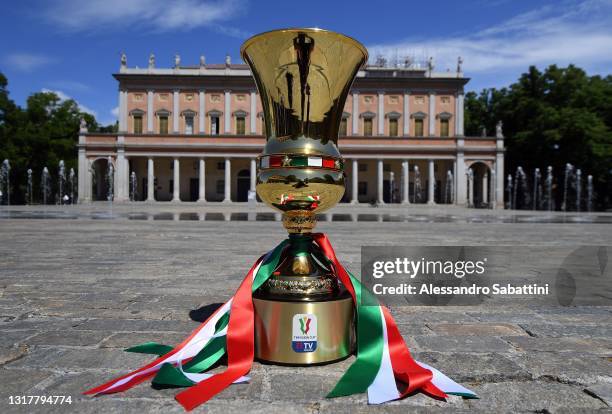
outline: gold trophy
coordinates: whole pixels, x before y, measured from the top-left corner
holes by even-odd
[[[351,297],[341,285],[311,234],[316,222],[316,214],[326,211],[339,202],[345,191],[344,163],[337,146],[339,128],[347,95],[358,70],[367,61],[368,53],[364,46],[350,37],[321,29],[286,29],[263,33],[250,38],[242,45],[241,55],[251,68],[262,102],[267,140],[263,152],[258,158],[257,193],[263,202],[283,213],[283,224],[289,233],[289,243],[272,277],[253,294],[255,313],[255,355],[260,360],[282,364],[316,364],[332,362],[346,357],[354,351],[354,305]]]

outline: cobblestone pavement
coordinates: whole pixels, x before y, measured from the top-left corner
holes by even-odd
[[[96,220],[89,216],[70,220],[11,218],[0,219],[0,412],[81,412],[184,412],[173,399],[176,389],[155,390],[147,382],[121,394],[92,398],[80,396],[82,391],[149,362],[150,356],[122,352],[124,347],[148,341],[176,344],[197,326],[197,308],[227,300],[254,260],[286,236],[278,221]],[[550,412],[568,413],[608,411],[612,405],[612,307],[551,308],[476,307],[395,307],[391,310],[416,358],[433,365],[480,394],[477,401],[451,396],[446,403],[419,395],[380,406],[367,406],[365,395],[333,399],[324,398],[353,359],[325,367],[293,368],[254,364],[251,383],[233,386],[194,412],[338,413],[385,412]],[[426,218],[421,222],[321,222],[317,229],[327,232],[340,258],[350,269],[359,270],[360,245],[367,244],[427,245],[456,244],[612,245],[612,226],[609,222],[525,223],[484,222],[468,223],[470,217],[508,217],[510,213],[414,208],[415,213]],[[9,395],[71,395],[72,405],[9,406]],[[212,211],[221,207],[192,206],[142,207],[141,211],[183,213]],[[453,215],[460,219],[428,223],[427,217]],[[341,212],[382,212],[388,210],[342,208]],[[72,208],[88,213],[104,208]],[[133,212],[133,207],[113,210]]]

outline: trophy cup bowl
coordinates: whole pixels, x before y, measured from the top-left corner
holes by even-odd
[[[349,356],[354,345],[353,301],[340,284],[333,270],[310,235],[316,223],[316,215],[331,208],[339,202],[345,191],[344,163],[338,148],[338,133],[346,99],[355,76],[368,57],[367,48],[348,36],[320,29],[284,29],[262,33],[251,38],[242,45],[241,55],[251,68],[261,99],[265,124],[266,145],[257,162],[258,171],[256,189],[261,200],[274,209],[283,213],[283,224],[289,233],[289,243],[272,277],[253,294],[256,314],[256,356],[263,361],[292,364],[312,364],[329,362]]]

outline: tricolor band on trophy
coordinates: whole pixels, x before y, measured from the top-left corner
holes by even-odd
[[[368,392],[368,403],[375,404],[398,399],[420,391],[440,400],[451,394],[474,398],[473,392],[456,383],[434,368],[413,359],[388,309],[380,304],[338,260],[326,235],[312,232],[316,222],[316,214],[326,211],[339,202],[345,191],[344,163],[338,148],[338,134],[345,101],[353,81],[368,57],[366,47],[348,36],[320,29],[285,29],[263,33],[250,38],[242,45],[241,55],[251,68],[262,102],[267,140],[262,154],[258,157],[257,192],[262,201],[283,214],[283,224],[290,236],[256,261],[233,297],[220,307],[186,339],[175,347],[149,342],[127,350],[158,355],[157,359],[135,371],[86,392],[95,395],[123,391],[149,378],[156,384],[189,387],[175,396],[185,409],[190,410],[205,402],[234,382],[246,382],[254,359],[272,363],[304,366],[331,363],[355,354],[355,360],[327,396],[336,397]],[[206,372],[223,358],[227,357],[227,368],[221,371]]]

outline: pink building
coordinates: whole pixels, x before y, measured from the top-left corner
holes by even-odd
[[[119,81],[119,132],[112,134],[90,133],[83,129],[79,139],[79,200],[85,202],[106,199],[109,182],[106,176],[109,161],[114,166],[114,200],[119,201],[204,201],[243,202],[255,190],[256,160],[265,142],[260,100],[247,64],[232,64],[227,57],[225,64],[205,64],[203,56],[199,66],[181,66],[177,55],[175,68],[156,68],[153,55],[147,68],[128,68],[124,55],[119,72],[113,75]],[[435,72],[432,63],[423,66],[414,64],[391,67],[381,64],[367,67],[359,72],[346,104],[339,140],[340,150],[346,161],[347,187],[344,201],[355,203],[443,203],[483,207],[503,207],[503,138],[500,125],[494,137],[465,137],[463,132],[464,88],[469,79],[464,77],[459,64],[456,72]]]

